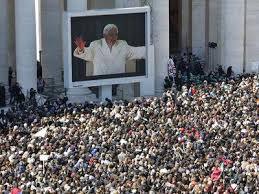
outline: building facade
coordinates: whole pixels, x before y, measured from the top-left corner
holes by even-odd
[[[155,93],[161,93],[163,89],[163,82],[164,78],[167,74],[167,62],[170,54],[177,53],[186,53],[191,52],[205,61],[205,70],[214,70],[219,64],[226,68],[231,65],[235,73],[258,71],[259,57],[259,0],[140,0],[38,0],[37,15],[36,14],[36,0],[0,0],[0,83],[8,85],[8,68],[11,66],[16,73],[16,80],[22,85],[24,92],[34,87],[36,90],[37,78],[37,45],[41,52],[42,74],[44,78],[51,78],[57,84],[62,85],[64,81],[63,72],[64,61],[65,59],[63,55],[64,48],[63,41],[63,16],[65,12],[72,12],[85,11],[95,9],[108,9],[132,7],[147,6],[151,6],[151,41],[154,46],[155,74]],[[88,88],[80,89],[71,89],[69,91],[71,95],[75,94],[87,96],[91,96],[91,92]],[[217,48],[208,48],[208,42],[213,42],[217,43]],[[36,15],[39,19],[39,31],[36,30]],[[36,32],[38,32],[39,41],[36,41]],[[133,87],[128,84],[128,88]]]

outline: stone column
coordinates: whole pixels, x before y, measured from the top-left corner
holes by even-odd
[[[41,55],[40,57],[41,53],[40,53],[42,50],[42,21],[41,17],[42,15],[41,0],[36,0],[36,31],[37,35],[38,35],[36,40],[37,42],[37,60],[41,61]]]
[[[205,39],[206,23],[205,19],[206,15],[206,0],[192,0],[192,50],[193,54],[199,57],[204,60],[205,58]]]
[[[13,68],[13,72],[16,72],[16,62],[15,39],[15,4],[14,0],[8,0],[8,33],[9,37],[8,41],[9,43],[8,50],[9,48],[8,59],[8,64]]]
[[[153,24],[152,22],[153,30],[153,41],[155,49],[155,92],[160,94],[163,90],[163,84],[165,76],[167,76],[167,62],[169,58],[169,0],[153,0],[152,5],[152,10]]]
[[[235,73],[242,73],[243,69],[244,51],[244,0],[220,0],[221,4],[220,14],[221,16],[220,21],[220,40],[219,44],[220,48],[220,61],[225,69],[229,66],[232,66]]]
[[[37,75],[36,52],[36,34],[35,11],[35,0],[29,0],[23,1],[19,0],[15,0],[15,21],[16,55],[16,61],[17,79],[18,83],[22,86],[24,94],[27,95],[27,92],[32,88],[37,89]]]
[[[220,8],[219,3],[221,2],[218,0],[209,0],[209,38],[208,42],[214,42],[218,44],[219,44],[218,30],[219,30],[218,20],[218,16]],[[208,63],[209,69],[214,70],[212,69],[216,70],[215,69],[219,63],[218,58],[218,53],[219,49],[218,47],[216,48],[209,48],[208,51]]]
[[[42,50],[42,72],[43,78],[51,78],[54,82],[55,85],[62,85],[62,69],[63,71],[62,62],[62,22],[63,4],[63,0],[41,0],[41,34],[42,42],[41,40],[42,46],[41,44]]]
[[[257,0],[247,0],[246,13],[247,13],[246,18],[246,52],[245,67],[245,71],[248,72],[255,72],[259,73],[259,24],[259,1]]]
[[[192,41],[192,29],[191,31],[192,24],[191,26],[192,20],[191,21],[192,15],[192,9],[191,11],[192,5],[192,0],[182,0],[181,2],[182,4],[181,9],[182,7],[181,22],[182,29],[181,32],[181,47],[185,53],[190,52],[191,52],[190,47],[191,49]]]
[[[0,84],[8,85],[8,40],[9,38],[8,33],[9,35],[8,28],[8,5],[9,1],[7,0],[1,0],[0,7]]]

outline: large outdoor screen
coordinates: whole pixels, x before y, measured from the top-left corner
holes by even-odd
[[[146,12],[140,13],[130,13],[111,15],[96,15],[71,17],[71,46],[72,82],[85,81],[104,79],[128,77],[145,76],[147,75],[147,54],[146,19]]]

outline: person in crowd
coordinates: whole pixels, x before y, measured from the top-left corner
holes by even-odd
[[[2,108],[0,115],[0,133],[2,133],[7,127],[7,119],[3,109]]]
[[[36,96],[37,92],[34,88],[31,88],[29,92],[29,99],[30,103],[34,106],[38,105],[37,104]]]
[[[40,76],[39,76],[37,80],[37,90],[39,94],[42,94],[44,91],[45,86],[45,82],[43,78]]]
[[[225,76],[225,73],[221,64],[220,66],[219,64],[218,69],[218,73],[219,77],[221,77]]]
[[[230,66],[227,68],[227,72],[226,76],[227,78],[231,78],[234,74],[233,69],[232,71],[232,66]]]
[[[183,58],[182,59],[185,64],[187,64],[189,61],[188,56],[185,52],[183,55]]]
[[[13,74],[13,70],[12,67],[9,67],[8,72],[8,86],[11,87],[12,83]]]
[[[25,96],[21,89],[20,89],[18,93],[17,99],[17,103],[20,104],[24,102],[25,102]]]
[[[41,62],[37,60],[37,78],[42,77],[42,67]]]
[[[9,88],[10,94],[10,104],[20,103],[24,101],[25,99],[24,95],[20,86],[18,82],[17,82]]]
[[[172,81],[171,80],[167,75],[164,80],[164,90],[166,90],[171,89],[172,85]]]
[[[175,93],[171,90],[165,91],[161,97],[142,97],[129,102],[117,101],[101,104],[90,102],[64,105],[54,101],[48,102],[41,106],[34,107],[23,104],[13,107],[5,113],[7,120],[7,131],[0,134],[0,193],[20,192],[25,193],[113,193],[146,193],[150,194],[161,193],[194,193],[223,193],[257,194],[259,190],[259,177],[258,148],[259,140],[257,103],[259,84],[259,75],[248,75],[210,84],[205,81],[201,85],[182,86],[182,90]],[[43,156],[47,158],[43,165],[41,160]]]

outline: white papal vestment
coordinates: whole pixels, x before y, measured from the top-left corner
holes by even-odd
[[[129,46],[126,41],[122,40],[118,40],[113,46],[111,50],[110,49],[107,44],[104,38],[102,39],[91,42],[90,46],[84,48],[84,51],[80,52],[79,53],[77,49],[75,49],[74,54],[74,56],[89,62],[93,62],[94,67],[93,74],[94,75],[116,74],[121,73],[125,73],[125,69],[126,61],[129,60],[138,59],[142,59],[146,58],[146,50],[145,46],[139,47],[137,47]]]

